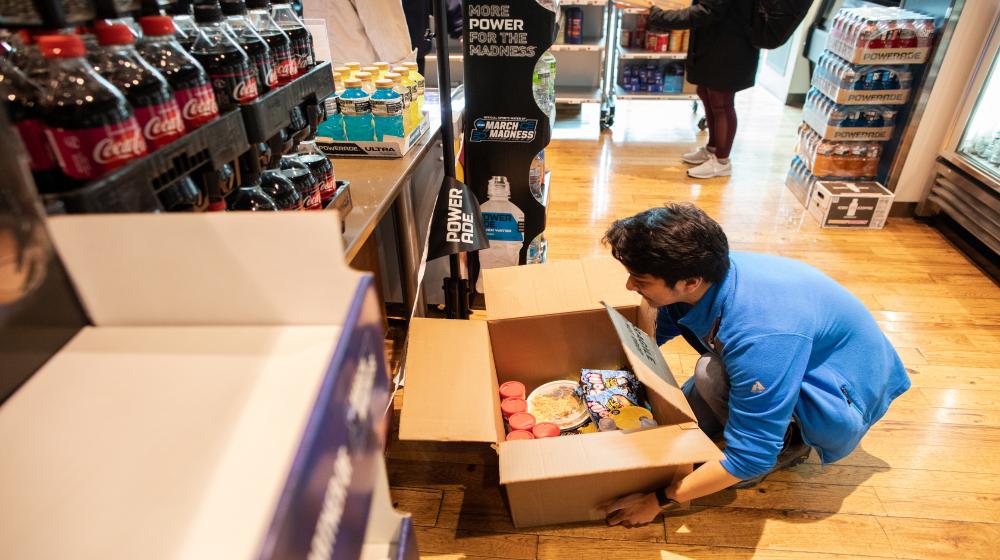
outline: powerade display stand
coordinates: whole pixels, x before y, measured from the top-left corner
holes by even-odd
[[[478,251],[481,269],[526,264],[529,245],[545,228],[545,205],[529,189],[529,172],[533,159],[549,143],[551,132],[549,118],[536,102],[533,93],[533,72],[540,57],[554,43],[556,14],[536,0],[465,0],[463,4],[465,25],[463,33],[466,127],[464,140],[466,181],[480,203],[490,245],[489,249]]]

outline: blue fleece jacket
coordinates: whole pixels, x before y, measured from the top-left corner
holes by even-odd
[[[743,481],[767,472],[775,463],[792,415],[798,419],[805,442],[817,450],[823,463],[837,461],[853,451],[869,428],[884,415],[891,401],[910,388],[910,380],[894,348],[881,331],[871,314],[855,296],[817,269],[797,261],[776,256],[732,252],[730,269],[723,282],[713,285],[697,305],[676,304],[660,308],[657,321],[657,342],[662,344],[680,333],[699,351],[714,351],[724,361],[730,380],[729,418],[724,433],[726,444],[722,466]]]

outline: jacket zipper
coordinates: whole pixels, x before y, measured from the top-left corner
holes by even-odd
[[[840,389],[841,392],[844,396],[847,402],[847,404],[855,410],[864,418],[864,415],[861,410],[856,404],[850,397],[847,391],[845,386],[841,386]]]

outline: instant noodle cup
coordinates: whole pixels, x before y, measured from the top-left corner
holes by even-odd
[[[507,398],[502,401],[501,406],[501,411],[505,419],[507,419],[514,414],[524,412],[527,410],[527,404],[524,398]]]
[[[524,399],[526,395],[526,390],[523,383],[516,381],[509,381],[500,385],[499,392],[501,399],[516,398]]]
[[[534,439],[533,433],[523,430],[514,430],[509,433],[506,437],[506,441],[523,440],[529,440]]]
[[[535,424],[532,430],[533,435],[537,438],[555,437],[560,435],[560,430],[558,426],[549,422]]]
[[[536,425],[536,420],[534,416],[525,412],[512,414],[508,419],[508,423],[511,429],[515,431],[519,430],[526,431],[530,431]]]
[[[537,422],[550,422],[557,425],[561,430],[573,430],[591,419],[586,405],[579,395],[580,382],[565,380],[560,380],[544,384],[533,391],[528,398],[528,412],[534,416]]]

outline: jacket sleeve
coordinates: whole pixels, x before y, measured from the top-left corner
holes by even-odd
[[[790,334],[772,334],[759,336],[725,347],[724,360],[730,380],[729,418],[723,434],[727,443],[722,466],[735,477],[746,480],[765,473],[773,467],[784,443],[784,437],[797,401],[813,343],[805,336]]]
[[[730,8],[730,3],[734,0],[701,0],[697,3],[685,9],[665,10],[652,6],[647,23],[647,29],[653,31],[697,28],[712,25],[722,20]]]

